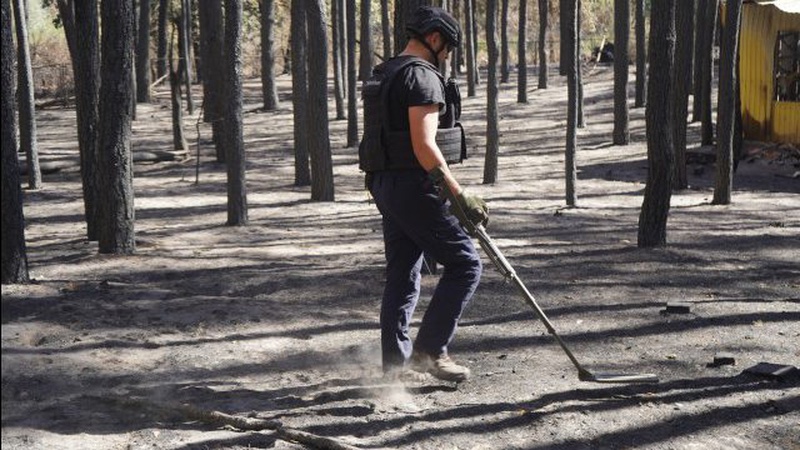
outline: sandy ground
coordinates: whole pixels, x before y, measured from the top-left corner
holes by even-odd
[[[644,109],[631,109],[632,145],[612,147],[612,72],[600,65],[586,75],[586,128],[579,132],[578,208],[564,209],[563,157],[566,92],[555,75],[548,90],[531,89],[529,105],[516,104],[516,84],[501,88],[501,148],[498,183],[482,185],[485,99],[482,92],[465,102],[464,116],[473,156],[455,171],[464,186],[487,199],[491,209],[490,232],[578,359],[593,372],[655,373],[659,384],[606,385],[579,381],[575,369],[516,291],[487,262],[483,281],[461,324],[451,355],[473,368],[473,379],[457,386],[432,380],[405,386],[380,378],[377,323],[384,266],[379,215],[362,186],[354,148],[345,148],[345,121],[330,123],[337,201],[312,204],[308,187],[294,187],[289,79],[280,77],[281,110],[249,113],[245,117],[250,225],[226,228],[225,169],[213,159],[208,125],[200,125],[199,185],[195,183],[196,159],[135,165],[137,253],[127,257],[99,255],[95,244],[86,242],[77,166],[44,176],[44,189],[24,192],[31,285],[2,287],[2,445],[4,449],[182,449],[303,448],[268,433],[211,425],[175,408],[180,404],[255,419],[275,419],[287,426],[364,448],[437,449],[800,449],[800,383],[797,378],[753,376],[743,371],[761,362],[796,366],[800,361],[800,187],[797,162],[770,147],[750,142],[751,159],[740,164],[731,206],[712,206],[713,164],[690,164],[690,189],[673,195],[666,249],[637,249],[637,224],[646,173]],[[70,108],[38,111],[43,161],[77,161],[74,114]],[[159,104],[140,106],[133,137],[134,152],[170,150],[168,97],[159,91]],[[690,314],[662,314],[666,302],[688,302]],[[258,109],[258,84],[247,82],[246,109]],[[717,353],[730,353],[736,365],[709,366]],[[194,157],[197,115],[185,118]],[[425,276],[421,311],[434,287],[437,276]],[[698,152],[698,124],[691,124],[689,149]]]

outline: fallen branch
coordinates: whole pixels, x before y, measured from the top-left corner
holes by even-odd
[[[307,432],[286,427],[279,421],[232,415],[217,411],[205,410],[187,404],[173,405],[162,404],[142,399],[115,397],[103,397],[93,396],[89,398],[104,403],[109,403],[128,408],[145,409],[166,415],[180,415],[189,420],[193,420],[220,427],[225,426],[244,431],[273,431],[275,437],[287,441],[294,442],[322,450],[359,450],[358,448],[331,438],[317,435]]]

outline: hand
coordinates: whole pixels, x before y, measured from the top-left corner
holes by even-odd
[[[488,208],[486,202],[480,197],[468,194],[463,190],[453,197],[455,201],[451,203],[450,212],[458,218],[462,226],[467,230],[471,230],[476,226],[480,224],[486,226],[489,218],[488,213]]]

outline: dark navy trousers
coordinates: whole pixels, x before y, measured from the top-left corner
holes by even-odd
[[[482,264],[472,241],[448,210],[449,203],[441,199],[426,173],[422,169],[378,172],[371,175],[369,187],[377,206],[383,217],[383,227],[386,262],[386,280],[381,309],[381,331],[382,357],[384,370],[402,366],[407,362],[413,349],[436,356],[447,353],[447,346],[453,339],[460,316],[477,288],[482,271]],[[410,324],[420,293],[420,273],[424,254],[432,256],[444,268],[413,345],[409,332]]]

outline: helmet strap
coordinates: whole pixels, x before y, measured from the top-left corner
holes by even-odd
[[[433,60],[433,64],[438,67],[439,63],[437,54],[438,55],[445,47],[440,48],[439,52],[435,51],[422,34],[414,32],[414,37],[421,42],[426,49],[430,52]],[[446,42],[444,45],[447,46]]]

